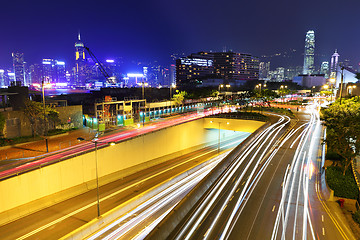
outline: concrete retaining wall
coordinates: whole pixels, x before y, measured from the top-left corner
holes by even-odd
[[[4,180],[0,182],[0,221],[0,225],[11,221],[54,204],[85,192],[91,189],[95,188],[95,178],[96,174],[95,163],[95,155],[93,151],[85,154],[45,167]],[[98,170],[100,181],[100,185],[113,181],[124,176],[168,160],[175,155],[180,155],[202,147],[207,143],[212,142],[216,142],[218,138],[218,131],[212,131],[204,128],[204,121],[208,121],[206,118],[175,126],[138,137],[119,143],[114,146],[103,148],[98,150]],[[222,137],[226,137],[236,133],[232,131],[222,131]],[[262,125],[262,122],[248,121],[246,125]]]

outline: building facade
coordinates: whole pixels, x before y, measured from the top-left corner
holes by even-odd
[[[81,42],[80,33],[78,35],[78,40],[75,44],[75,82],[73,85],[80,87],[85,87],[86,82],[87,62],[85,54],[85,47],[83,43]]]
[[[200,52],[195,54],[191,54],[190,56],[181,58],[176,60],[176,84],[180,85],[193,84],[202,84],[202,82],[208,79],[222,79],[224,83],[229,83],[235,85],[241,85],[247,81],[258,80],[259,78],[259,59],[249,54],[230,52]]]
[[[315,44],[315,36],[314,31],[311,30],[307,32],[305,40],[305,48],[304,57],[303,74],[305,75],[309,75],[314,73],[314,62]]]
[[[13,68],[15,76],[15,81],[17,85],[27,86],[28,84],[26,81],[25,74],[25,70],[24,55],[23,53],[15,52],[16,53],[12,53],[13,63]]]

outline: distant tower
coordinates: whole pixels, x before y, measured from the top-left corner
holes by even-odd
[[[16,85],[21,84],[19,85],[26,86],[27,84],[25,78],[25,71],[24,54],[22,53],[15,52],[17,53],[12,53],[13,63],[13,69],[14,69]]]
[[[315,43],[315,36],[314,31],[311,30],[307,32],[305,40],[305,46],[304,59],[303,74],[308,75],[312,74],[314,71],[314,61]]]
[[[84,87],[85,85],[86,75],[85,73],[86,69],[86,65],[85,48],[83,43],[81,42],[80,33],[78,33],[78,40],[75,44],[75,50],[76,48],[75,55],[75,62],[76,66],[75,73],[76,74],[75,79],[75,84],[73,84],[80,87]]]
[[[329,77],[329,62],[325,61],[326,62],[322,62],[320,70],[320,72],[322,75],[323,73],[326,79]]]
[[[336,52],[338,51],[336,49],[335,51],[331,58],[330,71],[330,78],[336,78],[336,74],[338,67],[338,62],[339,64],[338,60],[340,55]]]

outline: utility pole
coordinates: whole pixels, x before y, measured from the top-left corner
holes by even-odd
[[[341,72],[342,70],[341,74],[341,78],[340,89],[340,98],[339,96],[340,102],[340,106],[341,104],[342,98],[343,84],[343,73],[344,67],[341,67]]]
[[[48,146],[47,131],[47,126],[46,111],[45,102],[44,87],[44,78],[42,81],[42,92],[43,102],[44,116],[44,120],[45,124],[44,129],[45,133],[44,131],[45,140],[46,148],[46,152],[48,152]]]

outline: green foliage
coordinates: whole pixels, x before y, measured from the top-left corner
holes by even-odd
[[[342,197],[352,199],[357,199],[359,192],[357,185],[352,172],[350,168],[347,170],[345,175],[343,175],[342,170],[342,168],[335,166],[329,166],[328,168],[327,166],[325,177],[326,175],[326,181],[329,186],[333,191],[334,189],[334,195],[338,197]]]
[[[4,135],[3,134],[3,131],[5,124],[6,119],[5,118],[3,114],[1,112],[0,114],[0,136]]]
[[[26,100],[25,102],[25,106],[23,110],[23,112],[28,119],[31,125],[32,130],[32,134],[34,137],[36,133],[40,126],[43,131],[49,122],[54,128],[56,124],[60,122],[59,115],[58,111],[56,111],[55,107],[46,105],[44,110],[44,108],[43,103],[37,102],[36,101]]]
[[[357,223],[360,224],[360,210],[359,210],[354,213],[352,215],[353,220]]]
[[[184,91],[180,91],[182,92],[178,92],[178,93],[173,95],[172,101],[174,101],[176,106],[182,105],[185,98],[185,95],[188,94]]]
[[[360,104],[358,99],[353,98],[351,99],[343,100],[341,105],[338,100],[326,109],[322,109],[321,114],[322,114],[321,119],[324,120],[324,124],[327,128],[327,137],[326,141],[329,148],[343,158],[341,162],[344,169],[344,174],[350,165],[355,156],[359,154],[360,148]]]

